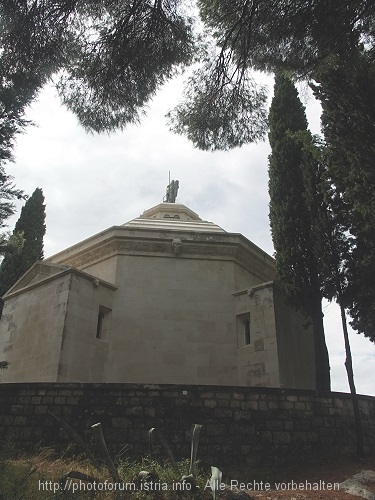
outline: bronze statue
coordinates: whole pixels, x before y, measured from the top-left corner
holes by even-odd
[[[175,203],[179,187],[179,181],[177,180],[172,180],[168,186],[167,185],[166,194],[164,201],[170,203]]]

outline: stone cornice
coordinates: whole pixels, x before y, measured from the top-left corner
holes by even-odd
[[[156,238],[146,238],[112,235],[112,237],[100,242],[93,246],[64,256],[63,252],[50,259],[50,261],[80,269],[117,255],[136,255],[172,258],[191,258],[234,261],[242,267],[250,271],[264,281],[274,280],[275,273],[273,259],[240,235],[232,235],[227,233],[223,235],[213,234],[186,235],[180,233],[160,236]],[[179,242],[178,253],[174,245],[177,238]]]
[[[92,282],[94,286],[102,286],[111,290],[115,291],[118,287],[112,283],[98,278],[83,271],[79,269],[75,268],[68,268],[56,274],[49,276],[44,279],[31,284],[25,286],[13,291],[11,290],[5,294],[3,298],[6,300],[15,296],[23,293],[27,290],[28,291],[41,286],[44,285],[68,275],[74,275],[79,276],[87,280]]]

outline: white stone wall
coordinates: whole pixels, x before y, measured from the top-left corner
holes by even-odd
[[[47,280],[43,283],[29,289],[6,300],[0,324],[0,360],[7,360],[10,364],[7,370],[0,370],[0,382],[23,382],[56,381],[61,346],[65,323],[66,312],[70,283],[70,275],[65,274],[62,276]]]
[[[82,266],[80,266],[80,269],[87,273],[88,273],[108,282],[115,284],[116,280],[117,266],[117,260],[119,256],[115,255],[98,262]]]
[[[313,333],[311,327],[306,328],[307,319],[285,303],[283,295],[275,284],[271,282],[255,286],[235,294],[237,322],[238,344],[239,385],[274,387],[284,387],[300,389],[315,389],[315,367]],[[248,314],[250,319],[250,341],[249,345],[244,345],[244,328],[241,320]]]
[[[62,346],[57,377],[57,381],[84,382],[107,382],[108,356],[112,333],[111,329],[108,339],[103,340],[96,337],[97,332],[98,316],[100,306],[104,306],[108,309],[112,309],[114,291],[102,284],[95,283],[92,279],[73,273],[67,309],[66,324]]]
[[[113,308],[108,381],[114,382],[167,383],[192,383],[233,385],[237,383],[237,374],[234,317],[234,303],[230,292],[234,287],[233,262],[227,261],[148,256],[120,256],[116,281],[118,287]]]
[[[252,386],[279,387],[280,385],[278,356],[277,352],[278,348],[277,342],[273,295],[273,290],[272,283],[264,286],[258,286],[254,287],[254,291],[249,294],[245,291],[236,295],[236,315],[242,317],[245,313],[249,313],[250,323],[250,344],[244,345],[243,339],[244,333],[241,321],[237,320],[238,348],[239,385]]]

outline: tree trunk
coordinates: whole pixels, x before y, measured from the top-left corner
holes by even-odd
[[[341,293],[339,293],[338,298],[341,314],[342,324],[344,336],[346,356],[345,364],[351,396],[352,401],[355,425],[356,432],[357,450],[357,455],[361,457],[364,455],[364,450],[363,435],[357,395],[354,380],[354,376],[352,362],[352,358],[347,325],[345,310],[344,306],[342,304],[342,300]]]
[[[325,337],[322,311],[321,304],[321,297],[317,297],[312,300],[311,309],[311,317],[313,330],[315,355],[316,375],[316,391],[320,393],[326,393],[331,391],[330,370],[328,351],[326,344]]]

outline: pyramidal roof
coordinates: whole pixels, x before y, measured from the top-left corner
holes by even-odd
[[[166,202],[163,202],[143,212],[142,215],[122,225],[122,227],[152,229],[168,229],[190,231],[215,232],[222,233],[226,232],[219,226],[211,222],[204,221],[194,212],[189,208],[182,204]]]

